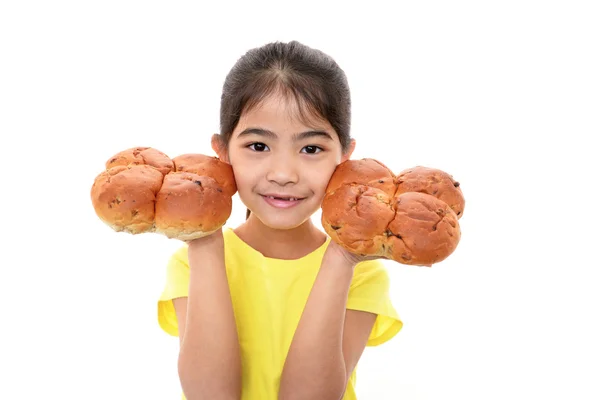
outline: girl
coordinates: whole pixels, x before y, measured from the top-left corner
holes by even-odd
[[[355,399],[355,368],[365,348],[387,342],[403,326],[389,298],[389,278],[380,260],[362,258],[348,252],[334,242],[312,222],[311,216],[320,209],[327,185],[336,166],[351,157],[356,141],[350,137],[350,94],[345,74],[332,58],[322,52],[295,42],[273,43],[251,50],[238,60],[226,78],[221,99],[221,134],[212,136],[212,146],[219,158],[232,166],[240,198],[248,210],[246,221],[236,228],[224,228],[206,237],[189,242],[174,254],[168,264],[166,285],[158,304],[158,320],[162,329],[180,340],[178,371],[184,397],[188,399],[234,400]]]

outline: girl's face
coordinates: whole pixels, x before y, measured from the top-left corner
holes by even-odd
[[[307,221],[321,206],[329,180],[337,165],[349,158],[354,148],[354,140],[346,154],[342,154],[342,147],[337,134],[329,122],[313,117],[308,121],[301,121],[297,103],[281,95],[271,95],[249,112],[243,113],[230,139],[227,157],[234,171],[239,195],[242,201],[263,224],[274,229],[292,229]]]

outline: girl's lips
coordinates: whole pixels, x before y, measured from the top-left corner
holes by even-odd
[[[294,199],[289,200],[277,198],[274,198],[274,196],[262,195],[263,199],[270,205],[276,208],[280,208],[284,209],[288,208],[293,207],[298,204],[304,199],[300,198]]]

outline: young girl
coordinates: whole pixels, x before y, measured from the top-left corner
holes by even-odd
[[[248,209],[247,220],[235,229],[226,227],[206,237],[189,242],[174,254],[168,264],[166,285],[158,304],[158,320],[162,329],[180,340],[178,370],[184,397],[189,400],[204,399],[282,400],[301,399],[355,399],[355,368],[366,346],[375,346],[390,340],[403,326],[389,298],[389,279],[381,260],[362,258],[348,252],[334,242],[311,221],[311,216],[320,209],[328,182],[337,165],[350,158],[356,143],[350,136],[350,94],[345,74],[330,56],[297,42],[283,43],[276,42],[251,50],[238,60],[226,78],[221,99],[221,132],[212,138],[212,146],[219,158],[232,166],[240,198]]]

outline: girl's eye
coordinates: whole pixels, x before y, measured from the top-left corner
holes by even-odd
[[[253,150],[257,152],[264,152],[264,151],[269,148],[263,143],[262,143],[256,142],[258,143],[254,143],[248,146],[249,147]]]
[[[306,146],[302,149],[307,151],[304,151],[309,154],[314,154],[318,153],[324,149],[319,148],[321,147],[315,146]]]

